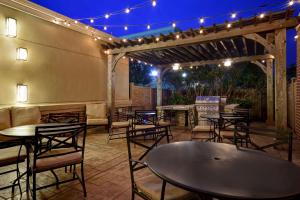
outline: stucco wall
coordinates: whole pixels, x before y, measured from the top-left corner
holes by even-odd
[[[107,65],[107,57],[103,52],[100,41],[96,42],[89,36],[83,34],[43,20],[10,8],[0,5],[0,101],[0,105],[14,105],[16,102],[16,87],[17,83],[22,83],[28,85],[29,92],[27,104],[63,103],[101,101],[106,101]],[[116,90],[116,100],[129,100],[128,60],[124,59],[119,65],[123,65],[117,68],[117,76],[122,73],[122,77],[117,77]],[[17,19],[17,26],[18,30],[16,38],[10,38],[5,36],[5,17],[11,17]],[[28,49],[29,56],[27,61],[16,61],[16,48],[23,47]]]

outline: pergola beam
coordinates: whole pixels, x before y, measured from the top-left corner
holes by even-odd
[[[266,54],[264,55],[248,56],[242,57],[238,57],[222,59],[208,60],[204,61],[190,62],[180,63],[181,68],[182,67],[199,66],[206,65],[219,64],[224,62],[229,59],[232,60],[233,63],[244,62],[249,62],[257,60],[275,59],[274,58],[274,56],[270,54]],[[170,67],[170,65],[161,65],[164,67]]]
[[[277,29],[284,28],[288,28],[295,27],[299,21],[299,17],[294,17],[287,19],[275,20],[271,22],[267,22],[245,26],[243,28],[239,27],[233,28],[230,30],[222,30],[218,32],[210,32],[212,33],[198,35],[194,37],[190,37],[182,39],[174,40],[170,40],[163,42],[163,41],[155,43],[141,45],[135,46],[125,47],[117,49],[112,49],[109,54],[117,54],[127,52],[145,51],[150,50],[164,49],[172,47],[189,45],[199,43],[214,41],[235,37],[243,35],[271,31]]]

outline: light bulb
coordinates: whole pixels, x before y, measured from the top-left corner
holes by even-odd
[[[156,0],[152,0],[152,6],[155,7],[156,7],[157,3]]]
[[[94,19],[90,19],[90,23],[94,23]]]
[[[259,19],[260,17],[261,19],[265,17],[265,15],[266,14],[262,13],[259,15]]]
[[[109,14],[105,14],[105,18],[107,19],[111,16]]]
[[[176,23],[174,23],[176,22],[172,23],[172,27],[175,28],[176,27]]]
[[[227,25],[227,28],[231,28],[232,26],[231,22],[230,24],[229,22]]]
[[[126,14],[129,14],[131,10],[129,9],[131,8],[126,8],[125,11]]]
[[[106,30],[107,30],[107,26],[104,26],[103,29]]]
[[[128,26],[125,26],[124,29],[125,30],[127,31],[128,30]]]
[[[151,26],[149,25],[147,25],[147,29],[150,30],[151,28]]]
[[[156,39],[157,43],[160,39],[158,36]]]
[[[79,22],[76,20],[73,22],[76,24]]]
[[[125,44],[127,41],[127,39],[124,38],[123,41]]]
[[[290,6],[294,5],[294,1],[292,0],[290,1],[289,1],[288,5]]]
[[[199,22],[202,24],[204,23],[205,19],[204,18],[200,18]]]
[[[178,33],[176,36],[176,39],[179,39],[180,37],[180,35]]]
[[[232,13],[231,16],[232,19],[235,19],[237,17],[237,13]]]

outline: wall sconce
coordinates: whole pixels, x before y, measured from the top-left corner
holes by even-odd
[[[23,84],[17,84],[17,102],[18,102],[22,103],[27,102],[28,98],[28,86]]]
[[[26,61],[28,56],[28,52],[26,48],[18,48],[17,51],[17,60],[19,60]]]
[[[6,18],[6,36],[11,37],[16,37],[17,35],[17,20],[12,18]]]

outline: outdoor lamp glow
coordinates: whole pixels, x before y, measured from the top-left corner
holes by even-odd
[[[158,75],[158,71],[156,70],[152,70],[150,75],[154,77],[157,77]]]
[[[10,18],[6,18],[6,36],[11,37],[16,37],[17,35],[17,23],[16,19]]]
[[[224,66],[226,67],[230,67],[232,64],[232,60],[228,59],[224,61]]]
[[[27,102],[28,98],[28,86],[26,85],[21,84],[17,84],[17,102],[24,103],[22,102]]]
[[[187,73],[183,72],[185,73],[182,73],[182,77],[185,78],[187,77]]]
[[[180,66],[180,64],[179,63],[175,63],[174,65],[173,63],[172,69],[175,71],[179,70]]]
[[[26,61],[28,57],[28,52],[26,48],[18,48],[17,51],[17,60],[19,60]]]

